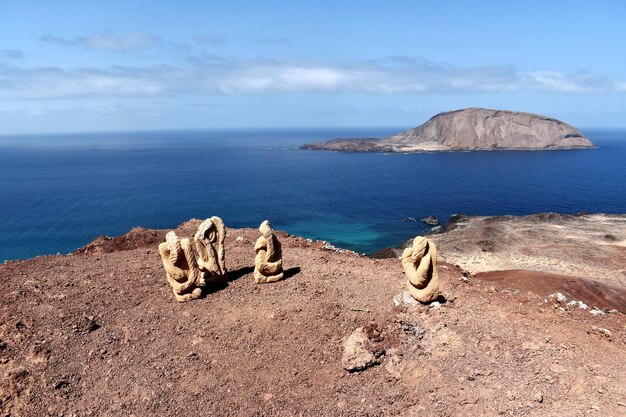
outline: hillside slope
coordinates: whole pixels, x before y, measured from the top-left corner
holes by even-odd
[[[581,309],[571,309],[533,293],[509,288],[502,283],[477,280],[450,264],[439,264],[440,277],[447,300],[440,308],[393,303],[394,297],[403,292],[404,277],[398,259],[371,259],[350,253],[324,249],[323,244],[281,234],[288,280],[259,286],[252,281],[253,247],[258,231],[250,229],[228,230],[225,255],[231,282],[199,300],[181,304],[175,302],[166,280],[155,243],[164,237],[164,231],[137,230],[116,239],[101,239],[70,256],[51,256],[0,264],[0,375],[0,411],[12,416],[189,415],[244,416],[414,416],[426,413],[444,416],[479,415],[622,415],[626,410],[626,353],[623,314],[610,313],[594,316]],[[341,343],[356,327],[375,321],[382,330],[384,353],[380,365],[352,374],[341,367]],[[191,221],[178,228],[179,234],[191,236],[200,222]]]

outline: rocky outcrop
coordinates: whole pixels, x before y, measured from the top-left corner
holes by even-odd
[[[336,139],[326,142],[303,145],[303,149],[357,152],[414,152],[492,150],[548,150],[583,149],[596,147],[593,143],[572,126],[555,119],[530,113],[474,108],[439,113],[420,126],[383,139]]]
[[[472,273],[508,270],[530,270],[547,273],[581,276],[607,283],[622,286],[626,285],[626,214],[580,214],[576,215],[552,213],[543,213],[525,216],[454,216],[442,229],[441,233],[428,234],[428,238],[436,243],[442,254],[442,260],[456,264]]]
[[[431,216],[433,215],[426,217],[421,219],[422,222],[432,226],[436,226],[440,224],[439,219],[437,216]]]
[[[367,325],[356,329],[343,343],[342,366],[347,370],[351,372],[363,370],[369,367],[380,363],[380,358],[384,353],[384,347],[381,342],[383,337],[375,322],[372,322]]]

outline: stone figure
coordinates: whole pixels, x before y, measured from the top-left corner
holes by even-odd
[[[172,288],[177,301],[182,302],[199,298],[202,294],[205,283],[196,261],[196,254],[189,240],[185,238],[180,239],[173,230],[166,234],[166,241],[159,245],[159,252],[165,269],[168,282]]]
[[[273,232],[269,221],[267,219],[260,225],[259,230],[262,236],[259,237],[255,245],[255,250],[256,254],[255,261],[254,278],[256,283],[274,282],[283,279],[282,256],[281,245]]]
[[[207,284],[225,282],[227,279],[227,272],[225,264],[225,253],[224,244],[226,232],[224,224],[221,218],[214,216],[200,224],[194,237],[195,246],[198,254],[198,265],[204,280]]]
[[[437,249],[435,244],[424,237],[419,236],[414,239],[412,247],[405,249],[401,258],[404,271],[407,277],[407,288],[412,297],[418,301],[424,303],[429,303],[438,299],[439,293],[439,285],[437,269]]]

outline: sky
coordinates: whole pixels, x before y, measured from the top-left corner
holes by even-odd
[[[438,112],[469,107],[481,107],[533,112],[561,119],[578,127],[626,127],[626,1],[401,1],[138,1],[28,1],[0,0],[0,135],[42,133],[157,130],[162,129],[417,126]]]

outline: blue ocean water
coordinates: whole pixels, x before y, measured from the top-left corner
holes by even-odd
[[[403,129],[244,130],[164,132],[0,137],[0,260],[28,258],[40,254],[71,252],[101,234],[112,236],[125,233],[132,227],[171,228],[188,219],[218,215],[231,227],[257,227],[262,220],[270,218],[275,228],[311,238],[328,240],[338,246],[366,253],[398,244],[428,229],[423,223],[402,222],[403,218],[436,215],[445,222],[453,213],[481,215],[524,214],[549,211],[566,213],[589,212],[626,213],[626,130],[588,130],[584,133],[600,147],[594,150],[523,152],[518,151],[405,154],[344,153],[298,150],[300,144],[337,137],[368,137],[389,135]]]

